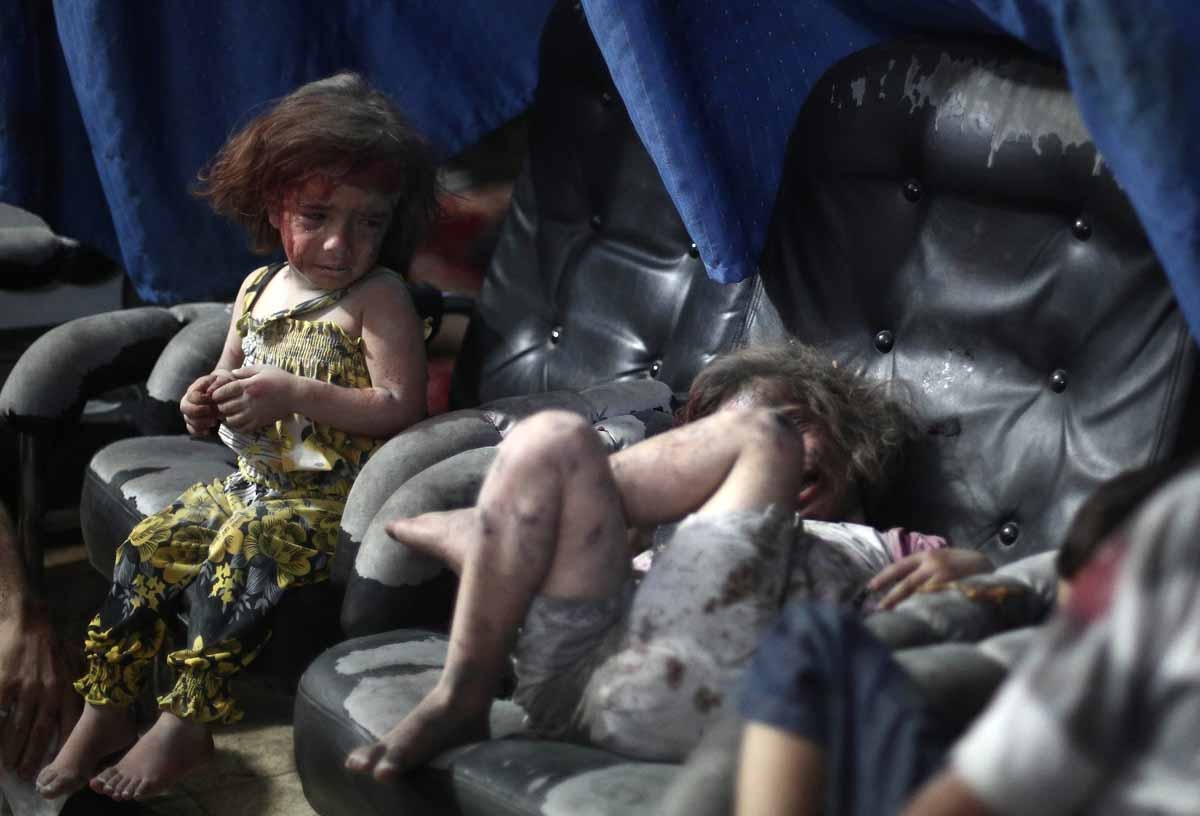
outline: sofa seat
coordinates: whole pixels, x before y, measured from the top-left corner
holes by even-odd
[[[115,550],[137,523],[147,516],[169,505],[187,488],[194,484],[228,476],[236,467],[236,455],[219,441],[181,436],[145,436],[120,440],[104,448],[94,456],[86,472],[81,501],[81,513],[90,562],[107,578],[111,578]]]
[[[504,699],[494,703],[491,715],[492,740],[451,750],[438,757],[430,767],[385,784],[345,771],[342,765],[349,751],[384,734],[434,686],[444,661],[447,640],[442,635],[420,630],[400,630],[346,641],[325,652],[306,671],[299,686],[295,713],[297,765],[309,803],[324,816],[361,816],[365,813],[444,814],[538,814],[542,816],[652,816],[681,766],[624,759],[609,752],[567,743],[548,743],[521,736],[523,715],[518,706]],[[303,739],[304,735],[321,735],[321,739]]]
[[[187,435],[128,437],[105,447],[94,456],[85,474],[81,503],[83,533],[91,564],[108,579],[112,577],[116,549],[140,520],[172,503],[188,486],[223,478],[236,470],[236,455],[216,438],[196,439]],[[342,594],[328,581],[286,592],[276,612],[276,620],[288,620],[288,625],[275,627],[270,640],[250,669],[278,677],[287,685],[294,684],[301,670],[324,648],[337,640],[341,632],[337,622]]]

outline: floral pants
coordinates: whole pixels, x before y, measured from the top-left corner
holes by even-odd
[[[89,627],[84,647],[89,671],[74,686],[90,704],[127,706],[137,697],[148,665],[163,646],[166,616],[177,612],[185,594],[189,609],[187,647],[166,655],[177,679],[172,690],[158,700],[160,708],[196,722],[235,723],[243,714],[228,690],[229,679],[255,658],[270,635],[269,617],[286,589],[327,579],[344,505],[344,493],[259,498],[250,502],[219,480],[190,487],[175,503],[138,524],[117,551],[112,588]]]

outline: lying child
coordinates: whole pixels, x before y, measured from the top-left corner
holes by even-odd
[[[462,575],[444,671],[435,689],[381,741],[351,753],[346,767],[383,779],[422,764],[444,748],[485,737],[488,710],[512,655],[518,679],[514,699],[525,709],[531,731],[547,737],[585,741],[645,759],[678,759],[686,753],[719,709],[767,624],[790,594],[854,597],[877,570],[897,557],[880,534],[859,525],[813,526],[800,519],[856,519],[890,484],[911,434],[908,418],[881,390],[801,345],[770,349],[750,349],[719,359],[698,376],[683,414],[688,423],[608,457],[592,427],[574,414],[547,412],[522,421],[502,443],[474,508],[392,522],[388,532],[399,541],[442,558]],[[682,520],[639,585],[631,577],[629,531]],[[925,542],[937,552],[945,542]]]

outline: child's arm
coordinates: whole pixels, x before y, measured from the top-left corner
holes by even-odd
[[[743,734],[735,800],[737,816],[771,816],[775,814],[791,814],[797,816],[820,813],[822,808],[825,769],[824,752],[812,742],[790,732],[766,724],[751,721],[746,724]]]
[[[372,386],[368,388],[348,388],[309,378],[296,376],[271,366],[252,366],[233,370],[235,381],[213,392],[230,426],[240,431],[255,430],[294,412],[349,433],[386,439],[426,416],[426,378],[423,327],[402,279],[384,274],[364,283],[357,293],[362,303],[362,342]]]
[[[245,292],[251,280],[257,276],[257,271],[246,277],[241,285],[233,305],[232,314],[222,353],[212,372],[196,379],[188,388],[180,402],[180,407],[188,432],[194,436],[205,436],[219,423],[221,418],[211,392],[233,379],[232,370],[238,368],[244,359],[237,324],[243,309]]]

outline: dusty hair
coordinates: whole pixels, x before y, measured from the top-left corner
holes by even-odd
[[[760,394],[771,403],[798,408],[801,424],[817,429],[827,444],[818,469],[837,481],[857,486],[867,511],[887,494],[903,467],[915,429],[907,410],[890,393],[887,383],[873,383],[837,365],[832,358],[807,345],[796,342],[779,345],[750,347],[718,357],[697,375],[677,419],[686,423],[713,413],[732,398],[749,391]]]
[[[266,255],[280,248],[280,235],[270,222],[268,208],[294,186],[319,172],[336,178],[350,174],[367,173],[382,192],[399,195],[380,253],[379,263],[404,273],[414,249],[436,216],[436,170],[430,146],[406,121],[388,98],[355,73],[344,72],[301,86],[237,131],[199,173],[195,194],[208,200],[215,211],[242,225],[248,232],[252,250]]]
[[[1098,486],[1081,505],[1074,516],[1056,557],[1056,567],[1059,578],[1071,580],[1087,565],[1109,537],[1126,523],[1148,496],[1186,467],[1197,463],[1194,458],[1181,457],[1122,472]]]

